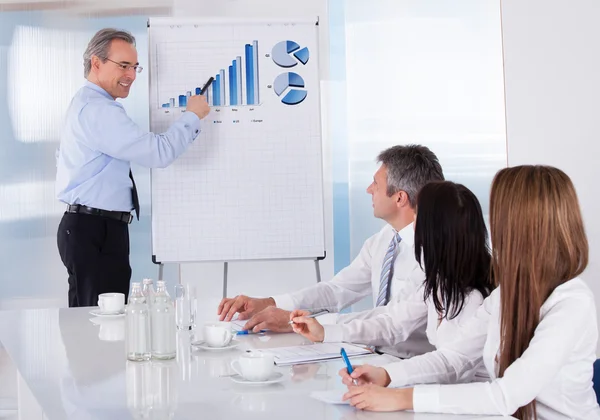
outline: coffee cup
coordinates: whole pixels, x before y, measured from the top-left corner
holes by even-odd
[[[274,371],[274,356],[272,355],[260,352],[249,352],[244,354],[237,359],[231,362],[231,368],[239,375],[248,381],[259,382],[268,380],[272,375]]]
[[[204,340],[209,347],[224,347],[228,345],[233,338],[234,334],[231,327],[231,323],[227,322],[212,322],[204,325]]]
[[[115,314],[120,313],[123,311],[125,303],[125,295],[122,293],[104,293],[99,295],[98,300],[98,304],[101,313],[106,314]]]

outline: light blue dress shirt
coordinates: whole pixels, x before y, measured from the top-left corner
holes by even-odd
[[[68,109],[57,156],[56,194],[58,199],[67,204],[78,204],[106,210],[130,212],[133,208],[132,195],[132,184],[129,174],[131,162],[150,168],[162,168],[167,166],[186,150],[200,132],[200,119],[193,112],[185,112],[165,133],[155,134],[144,130],[128,117],[123,106],[112,98],[104,89],[86,80],[85,84],[75,95]]]

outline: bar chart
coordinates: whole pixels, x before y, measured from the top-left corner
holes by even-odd
[[[212,76],[214,82],[203,92],[210,106],[210,112],[201,119],[195,139],[169,167],[151,170],[152,255],[155,261],[168,262],[230,261],[314,258],[322,254],[325,247],[323,189],[323,150],[321,116],[321,78],[319,72],[319,27],[314,18],[205,17],[148,18],[150,130],[170,138],[175,131],[185,131],[192,117],[185,107]]]
[[[214,76],[214,81],[205,93],[209,105],[216,107],[247,106],[255,106],[260,105],[260,97],[258,47],[258,41],[254,40],[244,46],[242,55],[235,56],[227,68],[220,69]],[[163,99],[160,108],[185,108],[189,97],[193,94],[199,95],[203,87],[196,85],[185,91]]]

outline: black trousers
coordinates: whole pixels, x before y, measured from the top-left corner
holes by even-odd
[[[127,300],[131,275],[131,269],[129,261],[129,238],[128,225],[124,222],[93,215],[65,213],[60,223],[57,234],[58,249],[63,263],[67,269],[69,288],[68,295],[69,307],[98,306],[98,294],[112,292],[124,293]]]

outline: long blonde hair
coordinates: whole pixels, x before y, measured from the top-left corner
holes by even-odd
[[[501,336],[499,362],[499,377],[503,376],[506,369],[526,351],[539,321],[541,306],[556,287],[581,274],[588,264],[588,244],[576,191],[570,178],[562,171],[554,167],[525,165],[501,170],[497,173],[492,184],[490,206],[490,225],[492,245],[492,271],[496,284],[501,287]],[[514,415],[521,420],[537,419],[535,400],[517,410]]]

